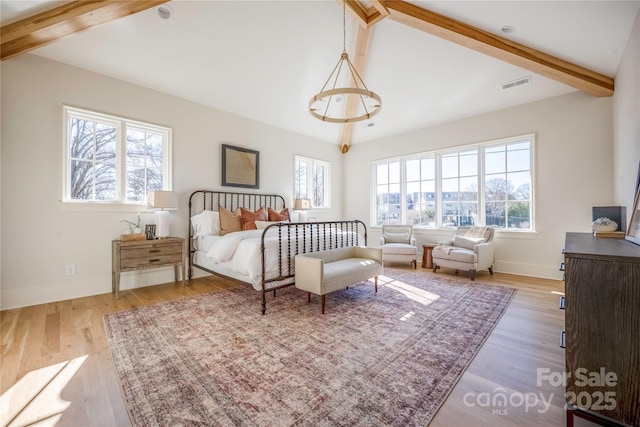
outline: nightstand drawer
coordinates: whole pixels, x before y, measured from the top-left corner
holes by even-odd
[[[179,253],[167,254],[154,254],[150,256],[141,257],[133,258],[121,258],[121,269],[138,268],[149,266],[178,263],[182,262],[182,254],[180,251]]]
[[[121,248],[121,260],[123,264],[126,260],[134,258],[155,257],[177,254],[182,255],[182,244],[178,243],[179,244],[157,244],[152,246],[136,247],[137,246]]]

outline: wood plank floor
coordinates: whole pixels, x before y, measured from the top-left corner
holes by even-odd
[[[115,301],[111,293],[0,312],[1,377],[0,426],[52,425],[61,426],[129,426],[130,422],[121,395],[104,332],[102,318],[103,314],[212,291],[218,291],[235,285],[231,282],[212,277],[192,279],[184,290],[179,284],[171,283],[121,292],[121,299]],[[564,351],[559,346],[559,335],[564,323],[564,312],[558,309],[558,301],[563,289],[563,282],[499,274],[480,273],[476,280],[518,288],[518,292],[505,314],[429,426],[564,426],[563,388],[538,379],[538,369],[551,373],[564,371]],[[453,272],[445,270],[437,274],[455,278]],[[433,275],[429,270],[417,268],[426,275]],[[462,272],[459,280],[470,280]],[[260,307],[256,298],[256,311]]]

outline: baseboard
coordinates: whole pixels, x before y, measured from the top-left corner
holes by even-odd
[[[16,290],[0,291],[0,310],[6,310],[53,302],[98,295],[112,292],[112,279],[110,274],[106,276],[99,276],[57,283],[52,283],[42,286]],[[173,267],[155,269],[121,273],[120,290],[134,289],[158,284],[174,282],[174,272]],[[208,275],[205,273],[196,273],[193,277],[198,277]]]
[[[564,274],[559,269],[557,264],[553,266],[538,264],[513,262],[496,260],[494,267],[494,271],[497,272],[545,279],[562,280]]]

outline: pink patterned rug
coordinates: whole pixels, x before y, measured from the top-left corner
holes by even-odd
[[[308,305],[306,293],[293,288],[281,289],[275,299],[269,298],[265,317],[260,314],[259,292],[245,286],[107,315],[104,319],[107,337],[133,426],[205,425],[217,426],[426,426],[455,385],[510,303],[516,289],[453,278],[427,276],[423,273],[386,268],[375,295],[372,282],[364,282],[327,296],[326,315],[321,315],[318,296]]]

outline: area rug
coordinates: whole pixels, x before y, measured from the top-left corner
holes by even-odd
[[[307,294],[292,287],[279,291],[275,298],[269,297],[266,316],[260,314],[260,294],[247,285],[112,314],[104,315],[105,330],[127,409],[134,426],[410,426],[426,426],[455,385],[506,309],[515,293],[515,289],[454,278],[428,276],[423,273],[386,268],[376,295],[372,282],[363,282],[327,296],[326,315],[321,315],[318,296],[307,302]]]

